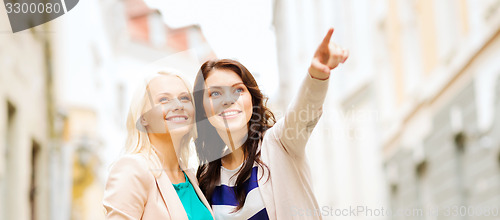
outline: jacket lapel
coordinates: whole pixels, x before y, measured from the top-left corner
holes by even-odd
[[[160,177],[155,177],[157,185],[163,200],[168,210],[171,219],[182,219],[189,220],[183,206],[173,186],[166,173],[162,170]]]
[[[202,202],[207,208],[210,212],[213,217],[213,213],[209,203],[208,202],[206,198],[199,187],[198,181],[192,173],[188,171],[185,172],[187,176],[191,182],[198,196]]]
[[[269,178],[269,170],[264,171],[262,167],[257,165],[258,169],[258,183],[261,195],[269,217],[271,219],[276,219],[275,213],[276,213],[273,195],[272,184],[272,178]],[[266,157],[268,156],[267,152],[263,151],[261,151],[262,162],[263,161],[267,161],[266,165],[270,168],[270,160]]]

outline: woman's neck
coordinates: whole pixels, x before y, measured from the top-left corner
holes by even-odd
[[[235,169],[240,166],[243,162],[245,157],[244,152],[242,147],[248,137],[248,129],[246,128],[235,130],[231,130],[227,129],[223,130],[216,130],[221,138],[228,147],[231,153],[221,158],[221,162],[224,167],[231,170]]]
[[[238,147],[238,148],[222,158],[221,159],[222,166],[227,169],[232,170],[233,170],[239,167],[244,161],[245,155],[242,147]]]
[[[233,152],[240,148],[245,142],[248,136],[248,129],[244,128],[235,131],[235,130],[224,129],[222,130],[217,130],[217,132],[228,148],[229,148],[230,152]]]
[[[181,171],[177,154],[179,153],[181,140],[173,138],[168,134],[150,134],[149,137],[151,143],[157,152],[159,158],[162,164],[163,169],[167,172],[176,172]]]

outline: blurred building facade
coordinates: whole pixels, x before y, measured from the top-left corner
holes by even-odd
[[[383,112],[383,133],[381,142],[389,188],[390,204],[393,210],[403,209],[407,210],[422,209],[422,215],[395,217],[391,219],[497,219],[500,200],[500,105],[500,68],[500,1],[414,1],[410,0],[400,1],[385,1],[383,12],[376,22],[379,36],[384,36],[382,44],[387,45],[389,58],[392,62],[384,68],[389,76],[392,82],[377,82],[380,93],[385,88],[384,96],[388,96],[392,99]],[[429,213],[429,208],[440,211],[438,217]]]
[[[49,206],[50,195],[49,190],[50,184],[48,160],[49,151],[52,146],[51,138],[53,125],[50,112],[51,102],[51,88],[50,45],[50,30],[43,27],[39,27],[14,35],[12,34],[6,11],[2,4],[0,11],[0,130],[0,219],[50,219]]]
[[[131,97],[143,74],[143,67],[162,59],[193,79],[200,62],[185,54],[172,55],[191,48],[198,48],[198,57],[210,56],[211,52],[197,27],[193,26],[177,29],[170,28],[163,23],[158,12],[149,8],[140,0],[114,1],[82,1],[70,12],[55,20],[35,28],[14,34],[10,33],[10,27],[3,5],[1,14],[4,18],[0,24],[0,46],[0,85],[1,102],[0,135],[0,219],[87,219],[91,220],[104,219],[102,196],[110,164],[125,151],[125,122]]]
[[[420,216],[367,216],[378,219],[477,219],[477,216],[461,217],[443,217],[443,212],[454,205],[479,209],[498,208],[500,196],[500,139],[498,134],[500,65],[498,64],[499,16],[500,1],[478,1],[386,0],[368,1],[364,0],[346,1],[276,1],[275,2],[275,25],[277,38],[280,75],[281,106],[286,106],[302,78],[317,45],[327,28],[333,26],[336,30],[332,40],[351,51],[349,61],[332,74],[329,95],[325,103],[323,115],[308,144],[308,155],[312,170],[316,193],[320,206],[343,208],[365,206],[372,209],[409,210],[433,207],[441,210],[440,217]],[[366,216],[337,216],[329,212],[323,213],[341,219],[366,219]]]

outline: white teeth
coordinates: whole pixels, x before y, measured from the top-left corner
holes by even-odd
[[[167,120],[172,121],[183,121],[187,120],[187,118],[180,116],[178,117],[167,118]]]
[[[232,112],[228,112],[222,113],[222,116],[230,116],[234,115],[238,113],[237,111],[230,111]]]

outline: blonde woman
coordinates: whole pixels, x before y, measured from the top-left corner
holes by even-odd
[[[198,186],[197,180],[192,172],[187,171],[189,143],[193,136],[194,111],[190,87],[183,78],[178,75],[165,71],[158,71],[147,77],[145,82],[141,85],[132,101],[127,121],[128,135],[126,145],[126,154],[119,159],[112,165],[106,185],[103,202],[107,219],[191,219],[213,219],[212,212],[208,203]]]

